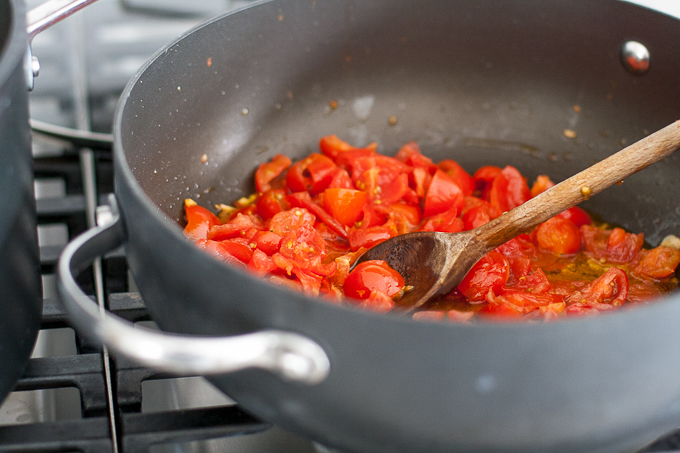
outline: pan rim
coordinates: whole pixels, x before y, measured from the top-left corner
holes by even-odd
[[[113,156],[118,178],[123,179],[133,197],[141,204],[157,225],[178,241],[187,242],[179,225],[161,211],[141,187],[133,173],[125,154],[121,127],[128,102],[135,87],[160,58],[197,31],[229,17],[262,5],[275,2],[275,0],[262,0],[208,19],[184,32],[176,39],[159,49],[135,74],[128,82],[118,101],[113,126]],[[567,317],[550,322],[504,321],[487,320],[470,324],[460,323],[441,323],[425,322],[428,328],[445,329],[485,329],[540,330],[556,324],[577,325],[585,326],[589,323],[613,322],[620,323],[630,319],[649,316],[662,317],[668,316],[668,308],[672,307],[680,313],[680,293],[672,293],[661,297],[651,304],[636,304],[599,316],[581,316]],[[414,322],[424,324],[407,317],[381,314],[344,305],[328,304],[315,298],[266,282],[249,273],[228,265],[196,249],[214,266],[218,266],[227,272],[265,284],[275,291],[280,291],[304,299],[306,303],[322,304],[331,310],[339,310],[344,313],[351,312],[359,316],[367,316],[379,322],[405,322],[412,326]],[[647,9],[662,16],[664,13],[624,0],[614,0],[613,3],[625,4],[631,7]]]

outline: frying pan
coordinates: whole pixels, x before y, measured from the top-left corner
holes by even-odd
[[[680,299],[676,294],[648,305],[601,316],[543,324],[529,323],[458,325],[422,322],[325,303],[267,283],[213,259],[186,241],[181,230],[183,200],[190,196],[206,207],[252,193],[255,167],[280,152],[297,159],[317,149],[319,137],[333,133],[359,147],[376,140],[380,151],[391,155],[404,143],[414,139],[434,161],[451,157],[471,172],[483,165],[514,165],[530,179],[544,173],[559,181],[680,117],[680,64],[675,43],[680,42],[680,23],[669,17],[619,1],[435,1],[377,0],[370,2],[276,0],[210,20],[160,51],[130,82],[121,99],[114,125],[115,198],[102,214],[102,225],[70,243],[59,263],[59,291],[80,331],[149,366],[206,374],[213,383],[255,415],[333,447],[367,452],[422,451],[626,451],[638,449],[680,424]],[[650,246],[680,229],[680,163],[674,155],[584,203],[584,207],[632,231],[643,232]],[[75,284],[72,275],[98,255],[125,244],[130,268],[150,312],[165,334],[134,328],[111,316],[104,317]],[[650,54],[650,64],[622,65],[621,49],[631,40],[643,44]]]

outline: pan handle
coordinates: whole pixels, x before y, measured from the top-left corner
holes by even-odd
[[[260,368],[273,372],[283,379],[313,385],[324,381],[330,372],[330,363],[324,350],[315,342],[299,334],[276,330],[264,330],[253,333],[227,337],[201,337],[161,332],[137,326],[110,313],[100,313],[99,307],[83,292],[74,279],[74,274],[98,257],[123,245],[127,238],[122,219],[117,210],[115,201],[112,197],[111,215],[105,224],[89,230],[76,238],[64,249],[58,264],[58,291],[75,327],[79,332],[100,343],[104,344],[110,349],[146,366],[177,374],[222,374],[250,368]]]

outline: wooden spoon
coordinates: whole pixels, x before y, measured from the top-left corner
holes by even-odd
[[[398,304],[408,312],[420,306],[434,296],[447,293],[457,286],[474,264],[487,253],[520,234],[530,232],[540,224],[633,174],[670,155],[680,147],[680,120],[662,129],[577,174],[488,223],[473,230],[457,233],[427,232],[415,232],[394,237],[375,246],[363,254],[356,263],[371,260],[384,260],[404,277],[407,286],[414,287],[405,293]]]

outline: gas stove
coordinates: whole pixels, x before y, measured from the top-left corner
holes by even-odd
[[[253,417],[199,376],[167,376],[109,355],[74,332],[56,295],[54,272],[57,259],[65,244],[93,224],[95,205],[113,190],[113,171],[110,150],[83,148],[36,132],[33,147],[44,305],[40,336],[24,376],[0,408],[0,451],[165,452],[303,452],[328,451],[323,447]],[[114,111],[122,88],[142,64],[161,47],[210,16],[249,4],[244,0],[207,0],[192,3],[179,0],[102,0],[37,36],[32,47],[42,66],[29,102],[32,118],[51,125],[109,134]],[[124,252],[119,250],[104,257],[101,268],[82,274],[79,284],[92,295],[101,288],[109,310],[125,319],[154,327],[127,269]],[[644,452],[680,451],[680,430],[647,447]],[[680,5],[674,0],[630,0],[680,17]],[[29,0],[29,9],[41,1]]]

